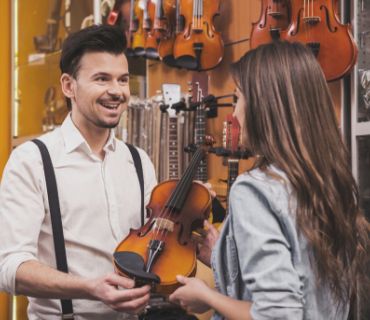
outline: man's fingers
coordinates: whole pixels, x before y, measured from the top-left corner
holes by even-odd
[[[125,288],[127,289],[134,288],[135,284],[135,282],[131,279],[121,276],[117,274],[114,273],[109,275],[108,279],[110,283],[115,285],[119,287]]]
[[[136,314],[140,313],[146,306],[148,304],[150,297],[149,292],[148,294],[132,300],[118,302],[113,305],[113,308],[118,311],[122,311],[131,313]]]
[[[118,290],[114,298],[115,301],[129,301],[137,299],[141,299],[144,296],[149,295],[150,290],[150,286],[145,286],[138,288],[128,289]]]

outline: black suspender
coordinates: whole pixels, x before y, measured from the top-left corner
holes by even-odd
[[[126,144],[130,151],[133,159],[138,178],[140,186],[141,194],[141,226],[143,226],[145,217],[144,214],[144,181],[142,164],[140,156],[138,151],[134,146],[130,144]]]
[[[52,163],[47,147],[43,142],[37,139],[32,140],[39,148],[42,158],[47,189],[49,206],[50,210],[52,227],[57,267],[58,270],[63,272],[68,273],[68,266],[67,262],[64,237],[60,209],[58,193],[54,169]],[[144,181],[142,163],[139,153],[135,147],[129,144],[127,144],[132,156],[140,185],[141,197],[141,224],[144,225]],[[68,299],[61,299],[62,313],[62,319],[74,319],[72,300]]]
[[[66,256],[65,244],[62,224],[59,201],[54,169],[52,163],[48,150],[45,144],[39,140],[35,139],[33,141],[40,150],[42,158],[46,183],[51,219],[54,242],[55,253],[56,257],[57,269],[68,274],[68,268]],[[74,319],[72,301],[69,299],[61,299],[62,313],[62,319]]]

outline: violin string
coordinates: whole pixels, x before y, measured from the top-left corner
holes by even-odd
[[[196,27],[197,19],[197,2],[195,1],[193,1],[193,22],[194,28]]]
[[[198,150],[199,150],[199,148],[194,156],[195,160],[190,163],[189,167],[185,172],[184,177],[181,178],[179,182],[182,185],[177,186],[173,194],[171,194],[170,198],[162,209],[160,214],[159,215],[160,220],[156,230],[153,232],[152,239],[155,237],[158,237],[160,232],[162,232],[162,237],[166,237],[163,234],[163,230],[166,228],[163,228],[164,224],[164,218],[170,219],[175,211],[174,207],[176,207],[176,205],[174,205],[169,208],[169,204],[170,206],[172,201],[169,200],[175,199],[179,197],[180,196],[178,195],[183,193],[186,186],[189,182],[189,178],[192,179],[192,173],[197,165],[199,156]],[[200,156],[202,156],[201,152]]]
[[[191,166],[191,170],[188,171],[188,173],[184,179],[185,180],[181,179],[184,183],[178,188],[177,189],[179,194],[183,194],[185,192],[185,188],[191,183],[193,179],[193,175],[196,168],[199,163],[201,158],[203,157],[203,153],[201,149],[198,149],[195,155],[194,156],[194,161]],[[161,232],[160,237],[164,240],[168,234],[168,230],[164,228],[163,229],[161,228],[157,235]],[[169,216],[169,220],[171,218],[173,213],[177,210],[173,209],[172,209],[168,212],[170,212]]]
[[[170,199],[174,199],[179,197],[179,195],[183,194],[187,185],[192,181],[192,177],[196,167],[202,154],[198,149],[195,155],[194,156],[194,160],[186,171],[183,178],[182,177],[180,181],[181,185],[177,186],[173,195],[171,195]],[[160,221],[160,225],[158,225],[158,229],[155,232],[155,236],[160,237],[163,241],[166,237],[168,232],[166,228],[163,228],[164,219]],[[170,219],[175,212],[176,210],[175,208],[177,203],[175,202],[172,207],[168,208],[166,208],[161,212],[166,213],[168,213],[166,219]]]

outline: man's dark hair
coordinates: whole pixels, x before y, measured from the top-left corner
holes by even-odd
[[[67,73],[76,79],[80,65],[80,61],[84,54],[90,52],[105,52],[118,55],[125,52],[127,42],[124,33],[117,26],[103,25],[95,25],[78,31],[69,35],[63,43],[60,61],[60,69],[62,74]],[[67,106],[70,110],[71,106],[70,99],[67,98]]]

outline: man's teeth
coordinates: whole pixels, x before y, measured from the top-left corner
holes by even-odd
[[[121,103],[116,104],[118,103],[113,104],[109,103],[105,103],[101,102],[100,104],[105,107],[111,109],[117,109],[120,104]]]

